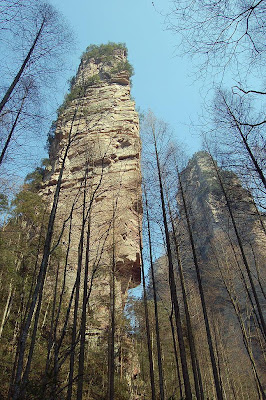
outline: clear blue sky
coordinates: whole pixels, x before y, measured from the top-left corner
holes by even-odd
[[[129,51],[129,60],[134,68],[133,85],[132,94],[136,102],[136,106],[143,110],[150,108],[157,116],[170,124],[179,140],[186,143],[189,155],[200,149],[200,140],[195,130],[190,127],[191,120],[197,123],[198,115],[200,111],[200,84],[195,83],[195,77],[191,78],[190,60],[178,57],[176,47],[178,38],[170,32],[165,30],[164,19],[160,12],[166,12],[168,2],[164,0],[154,0],[155,8],[150,0],[136,0],[132,1],[120,0],[100,0],[93,2],[86,0],[49,0],[62,13],[70,24],[77,38],[76,52],[71,56],[72,72],[68,70],[62,78],[66,82],[69,77],[73,75],[79,63],[80,56],[89,44],[101,44],[109,41],[118,42],[125,42]],[[67,83],[64,89],[67,90]]]

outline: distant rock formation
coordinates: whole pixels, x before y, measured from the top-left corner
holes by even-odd
[[[230,379],[230,367],[236,372],[235,383],[237,392],[241,386],[251,395],[257,395],[255,380],[252,371],[253,367],[247,353],[244,342],[239,321],[229,296],[229,292],[238,308],[242,326],[247,332],[249,349],[253,358],[262,383],[264,383],[263,338],[258,329],[258,324],[254,316],[245,284],[256,308],[249,281],[239,249],[236,237],[220,184],[210,155],[205,152],[198,152],[192,158],[185,169],[181,173],[181,179],[187,203],[201,274],[214,340],[217,346],[216,350],[223,359],[220,369],[224,380],[228,379],[227,385]],[[218,167],[219,173],[224,184],[228,196],[239,233],[261,305],[265,310],[265,300],[262,290],[262,285],[265,280],[265,253],[266,249],[265,218],[257,209],[250,193],[242,185],[235,173]],[[203,338],[205,334],[195,270],[183,207],[180,193],[178,193],[179,213],[175,220],[183,268],[196,340],[200,353],[206,356],[207,352]],[[169,301],[168,274],[167,256],[163,256],[154,263],[159,291],[159,298]],[[181,291],[178,283],[178,292],[181,304],[182,300]],[[202,366],[203,372],[205,367],[203,361]]]

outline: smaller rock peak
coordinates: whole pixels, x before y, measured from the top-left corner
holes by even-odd
[[[209,162],[211,161],[211,157],[209,153],[206,151],[202,150],[195,153],[190,161],[191,162],[198,162],[196,163],[205,162]]]
[[[212,163],[211,156],[207,151],[197,151],[190,160],[186,169],[184,170],[190,170],[196,168],[198,171],[198,169],[202,171],[211,170],[213,169]]]

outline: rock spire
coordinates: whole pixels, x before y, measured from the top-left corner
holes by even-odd
[[[89,275],[91,292],[90,305],[93,315],[102,329],[108,321],[106,314],[106,304],[109,300],[110,274],[114,264],[116,307],[123,308],[128,288],[134,287],[140,283],[139,228],[142,216],[141,191],[140,155],[139,121],[134,102],[130,96],[130,76],[133,70],[127,60],[127,52],[125,46],[111,44],[89,47],[83,55],[77,74],[72,80],[70,92],[66,97],[64,103],[60,108],[54,136],[50,148],[50,162],[41,193],[52,202],[55,189],[66,148],[70,144],[66,159],[57,212],[56,223],[59,229],[64,226],[63,245],[66,251],[69,245],[69,253],[67,271],[67,287],[71,291],[75,282],[79,255],[81,251],[81,241],[83,244],[82,264],[85,262],[86,247],[89,246]],[[88,244],[86,238],[88,228],[90,232]],[[83,223],[84,225],[84,236],[81,240]]]

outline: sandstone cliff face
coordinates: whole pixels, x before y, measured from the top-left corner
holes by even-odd
[[[85,227],[83,257],[84,265],[86,246],[86,231],[90,229],[89,242],[89,274],[91,289],[90,306],[94,321],[102,330],[108,323],[108,313],[106,316],[106,308],[109,301],[111,269],[114,263],[116,307],[122,310],[128,289],[140,284],[139,227],[142,215],[141,194],[139,119],[133,102],[130,97],[130,83],[125,50],[117,48],[107,55],[90,56],[87,52],[83,57],[69,95],[61,109],[50,154],[51,168],[47,172],[41,193],[52,201],[64,153],[68,143],[70,143],[64,170],[56,220],[56,224],[59,229],[64,225],[63,242],[66,252],[69,241],[69,229],[71,225],[70,245],[67,270],[67,287],[71,291],[76,278],[78,255],[81,251],[80,241],[83,219]]]

